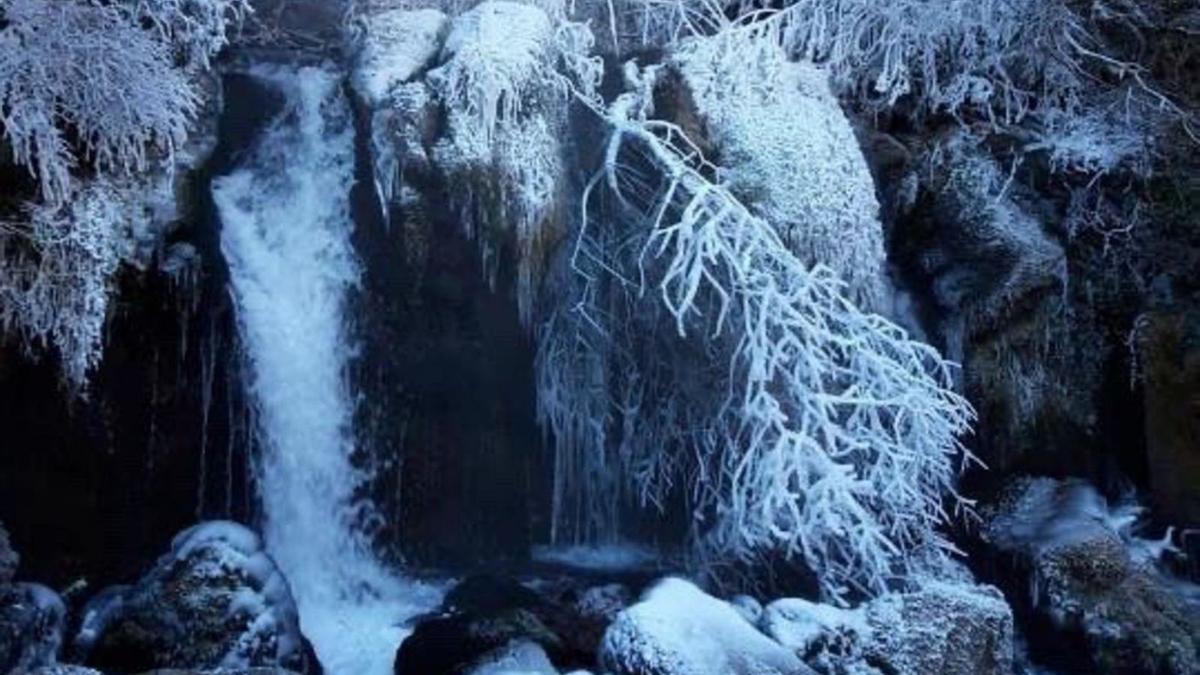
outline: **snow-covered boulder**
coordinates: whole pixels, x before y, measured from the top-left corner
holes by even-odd
[[[362,33],[351,76],[352,87],[366,105],[373,110],[386,105],[388,97],[397,86],[410,81],[433,62],[441,49],[449,19],[446,15],[435,9],[406,10],[402,9],[392,9],[370,15],[362,20]]]
[[[605,633],[600,656],[601,666],[616,675],[787,675],[811,672],[794,653],[760,633],[730,604],[708,595],[691,583],[678,578],[669,578],[661,581],[648,591],[640,602],[620,613]]]
[[[887,664],[884,671],[910,675],[1007,675],[1013,672],[1013,614],[1002,595],[995,587],[926,582],[918,592],[886,595],[869,603],[865,612],[872,637],[863,650],[868,662]]]
[[[730,604],[749,622],[756,625],[762,617],[764,609],[761,603],[755,598],[751,596],[742,594],[744,595],[737,595],[730,599]]]
[[[22,583],[11,585],[6,589],[0,588],[0,674],[11,675],[23,675],[38,668],[55,665],[61,648],[65,626],[66,612],[63,601],[53,590],[37,584]]]
[[[831,268],[848,282],[851,295],[869,309],[878,309],[885,298],[884,273],[884,239],[874,181],[853,130],[829,84],[829,74],[812,64],[789,61],[781,49],[746,55],[737,52],[746,46],[736,39],[719,37],[686,41],[667,58],[664,71],[658,75],[655,94],[656,114],[676,121],[706,152],[710,161],[722,168],[718,175],[740,201],[774,227],[796,255],[809,264],[821,263]]]
[[[466,671],[466,675],[559,675],[542,648],[535,643],[527,641],[515,641],[481,657],[477,664]]]
[[[892,673],[899,675],[1006,675],[1012,672],[1013,617],[1010,609],[997,589],[972,584],[928,582],[918,591],[885,595],[853,609],[844,609],[792,597],[768,603],[759,624],[763,632],[803,657],[818,672]]]
[[[850,653],[853,647],[870,635],[870,628],[866,621],[865,610],[861,608],[850,610],[812,602],[801,598],[783,598],[770,603],[763,609],[758,625],[765,634],[798,654],[806,657],[821,652]]]
[[[1013,481],[995,502],[982,511],[985,518],[984,537],[1002,559],[1017,560],[1014,596],[1032,598],[1033,610],[1058,629],[1061,637],[1048,639],[1054,649],[1080,642],[1063,638],[1082,635],[1084,653],[1072,655],[1100,673],[1150,672],[1171,675],[1200,672],[1200,619],[1195,608],[1182,601],[1179,585],[1155,564],[1171,542],[1142,540],[1131,533],[1141,510],[1135,506],[1111,505],[1091,486],[1081,481],[1022,477]],[[1032,636],[1046,644],[1047,636]]]
[[[258,536],[239,524],[220,521],[200,524],[179,534],[148,574],[132,586],[107,590],[85,608],[75,646],[87,666],[126,672],[164,668],[214,669],[219,668],[281,667],[307,674],[320,673],[320,666],[300,631],[297,610],[287,581],[264,550]]]

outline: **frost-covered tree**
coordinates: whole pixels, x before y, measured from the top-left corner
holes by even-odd
[[[936,528],[949,519],[943,504],[967,455],[957,440],[972,420],[970,405],[953,391],[951,367],[933,348],[909,338],[901,328],[847,300],[847,284],[827,267],[805,265],[773,225],[753,213],[713,176],[722,175],[676,125],[646,117],[648,101],[634,93],[617,100],[606,115],[613,128],[602,168],[585,190],[583,219],[577,239],[559,271],[570,288],[539,333],[538,388],[540,417],[555,439],[559,472],[554,493],[559,540],[611,537],[624,495],[661,508],[682,495],[691,518],[690,539],[702,562],[713,566],[777,555],[804,563],[816,574],[826,597],[837,600],[854,592],[881,593],[950,548]],[[761,73],[760,63],[742,61],[746,70]]]
[[[202,98],[196,75],[227,42],[226,27],[249,11],[246,0],[0,0],[0,145],[12,162],[30,172],[37,185],[35,194],[5,196],[29,201],[8,209],[0,239],[5,254],[0,313],[6,331],[22,336],[27,344],[55,345],[62,356],[65,376],[75,385],[81,385],[98,358],[103,321],[120,242],[132,231],[132,215],[119,209],[128,207],[132,186],[98,180],[107,175],[120,178],[147,171],[157,161],[169,162],[184,141]]]

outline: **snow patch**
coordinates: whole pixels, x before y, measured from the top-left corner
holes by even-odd
[[[600,659],[603,667],[618,673],[656,673],[668,675],[792,675],[804,667],[796,656],[759,632],[732,606],[704,593],[692,583],[676,578],[667,578],[655,585],[640,602],[620,613],[603,637]]]
[[[412,79],[438,56],[449,19],[446,15],[435,9],[406,10],[396,9],[370,15],[366,22],[351,81],[355,90],[372,109],[383,106],[395,87]]]

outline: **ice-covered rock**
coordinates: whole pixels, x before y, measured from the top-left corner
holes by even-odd
[[[220,521],[200,524],[179,534],[148,574],[132,586],[105,591],[85,608],[81,630],[76,638],[76,649],[88,666],[132,672],[172,667],[201,669],[267,667],[283,667],[307,674],[320,673],[320,666],[300,631],[296,607],[287,581],[265,551],[257,535],[239,524]]]
[[[355,91],[369,108],[376,109],[387,104],[389,96],[396,87],[413,79],[432,63],[441,49],[449,18],[437,9],[422,9],[416,10],[390,9],[385,11],[367,15],[362,22],[362,34],[351,77],[351,83]]]
[[[57,593],[39,584],[21,583],[0,589],[0,675],[23,675],[39,668],[55,665],[62,645],[66,616],[65,606]]]
[[[851,295],[871,309],[878,309],[885,298],[884,239],[873,179],[852,128],[829,84],[827,72],[811,64],[789,61],[782,50],[756,50],[753,59],[738,52],[746,46],[736,38],[689,39],[669,56],[655,88],[656,113],[674,120],[708,153],[707,159],[720,167],[718,177],[749,209],[772,225],[796,255],[809,264],[824,263],[848,282]]]
[[[674,577],[661,581],[648,591],[641,601],[620,613],[605,633],[600,656],[601,666],[617,675],[786,675],[810,672],[795,654],[760,633],[731,605],[708,595],[689,582]]]
[[[1093,487],[1081,481],[1043,478],[1017,478],[985,512],[984,537],[1001,556],[1018,561],[1014,593],[1032,598],[1032,610],[1058,631],[1058,637],[1031,636],[1031,645],[1050,643],[1056,647],[1079,643],[1071,636],[1082,636],[1082,652],[1071,657],[1084,660],[1097,673],[1151,672],[1172,675],[1200,671],[1200,615],[1179,597],[1176,584],[1156,566],[1157,558],[1170,543],[1142,540],[1131,534],[1139,512],[1137,507],[1111,505]]]

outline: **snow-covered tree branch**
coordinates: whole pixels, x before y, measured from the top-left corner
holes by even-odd
[[[886,319],[864,311],[846,298],[846,284],[826,267],[804,265],[774,229],[709,177],[712,168],[676,125],[637,117],[632,96],[615,103],[609,118],[614,128],[602,168],[586,190],[581,230],[569,264],[576,288],[540,334],[539,399],[542,418],[557,439],[561,482],[590,481],[596,476],[626,476],[643,504],[665,505],[678,492],[685,493],[692,519],[692,540],[704,561],[713,564],[779,554],[803,562],[818,575],[824,594],[836,600],[852,592],[877,593],[950,547],[936,529],[950,518],[943,506],[963,462],[971,460],[958,441],[974,416],[968,403],[952,391],[952,365]],[[620,489],[604,483],[555,487],[558,506],[568,510],[560,536],[593,536],[619,505]]]

